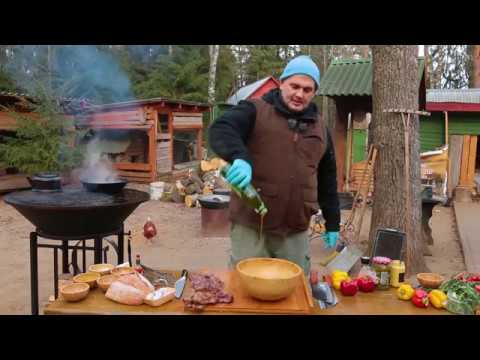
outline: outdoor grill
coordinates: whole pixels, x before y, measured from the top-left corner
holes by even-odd
[[[119,264],[124,262],[124,221],[141,203],[149,200],[149,193],[131,189],[125,189],[115,194],[108,194],[97,192],[91,192],[81,187],[64,187],[62,191],[56,192],[46,192],[24,191],[11,193],[4,197],[4,201],[11,205],[33,224],[37,230],[30,233],[31,298],[32,302],[32,314],[38,314],[38,262],[37,253],[39,247],[50,248],[54,249],[54,282],[55,298],[58,298],[58,251],[62,251],[62,267],[63,273],[69,273],[69,267],[68,250],[72,250],[72,262],[74,275],[79,271],[76,262],[77,249],[83,252],[83,272],[86,272],[86,250],[94,251],[94,263],[102,263],[102,251],[106,263],[106,252],[108,248],[103,248],[103,239],[108,236],[116,235],[118,239],[117,244],[110,242],[116,251]],[[61,241],[61,245],[45,244],[38,244],[38,237]],[[93,247],[86,246],[86,241],[90,239],[95,241]],[[75,245],[70,245],[69,241],[77,241]]]

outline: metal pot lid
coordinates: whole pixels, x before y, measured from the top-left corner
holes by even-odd
[[[37,180],[45,181],[59,179],[60,177],[61,176],[57,173],[51,172],[42,172],[33,175],[32,179]]]
[[[215,189],[213,190],[213,194],[218,195],[226,195],[228,196],[231,192],[231,190],[227,188],[218,188],[220,189]]]
[[[218,203],[226,203],[230,202],[230,196],[225,195],[209,194],[207,195],[202,195],[198,197],[198,199],[200,202],[205,201],[203,202]]]

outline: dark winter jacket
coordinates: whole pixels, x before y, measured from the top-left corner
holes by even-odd
[[[228,162],[232,162],[236,159],[242,159],[252,164],[252,157],[248,150],[249,140],[256,124],[257,112],[255,104],[251,101],[241,101],[238,105],[226,112],[213,123],[209,130],[209,139],[212,150],[219,156]],[[318,165],[317,178],[317,192],[318,202],[326,222],[327,231],[339,231],[340,214],[337,190],[335,154],[331,136],[327,130],[327,145],[326,150]],[[317,106],[312,102],[302,113],[295,113],[290,111],[281,98],[280,90],[274,89],[262,97],[265,102],[272,105],[276,112],[280,115],[279,119],[289,119],[293,118],[300,121],[309,122],[319,121]],[[255,179],[255,168],[254,170],[254,181]]]

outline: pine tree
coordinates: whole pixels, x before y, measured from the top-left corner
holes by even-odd
[[[161,55],[146,80],[133,86],[135,94],[138,98],[165,97],[169,98],[205,102],[207,101],[209,62],[208,46],[189,45],[176,46],[172,55]]]
[[[14,136],[0,136],[0,163],[9,167],[16,167],[20,171],[30,175],[40,172],[66,172],[80,165],[82,161],[83,149],[79,146],[75,146],[75,137],[73,120],[63,115],[63,111],[56,100],[46,88],[39,88],[36,92],[36,103],[33,108],[33,115],[28,115],[6,109],[17,121],[18,127]]]

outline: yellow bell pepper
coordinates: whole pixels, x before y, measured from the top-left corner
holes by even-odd
[[[337,290],[340,290],[341,284],[342,281],[347,280],[351,280],[347,272],[336,270],[332,273],[332,283],[333,287]]]
[[[413,296],[415,291],[411,285],[409,284],[402,284],[397,290],[397,295],[399,299],[404,300],[410,300]]]
[[[332,272],[332,279],[340,278],[342,277],[344,278],[349,277],[348,273],[344,271],[336,270]]]
[[[428,296],[430,302],[435,308],[439,309],[446,308],[447,302],[447,296],[443,291],[436,289],[430,292]]]

